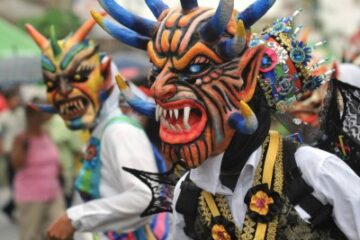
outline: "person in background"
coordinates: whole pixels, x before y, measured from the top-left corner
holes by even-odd
[[[76,163],[82,156],[83,144],[81,140],[79,131],[72,131],[68,129],[63,121],[59,116],[55,115],[46,124],[46,128],[49,134],[55,143],[58,149],[60,157],[61,175],[62,185],[67,207],[71,206],[72,201],[73,197],[74,187],[74,181],[77,173],[76,168]]]
[[[46,38],[31,25],[25,25],[30,35],[41,49],[42,71],[47,90],[48,105],[32,105],[36,109],[60,115],[69,129],[74,130],[87,130],[91,135],[84,155],[82,167],[75,181],[75,188],[83,200],[81,204],[68,208],[49,228],[47,232],[48,239],[59,240],[78,239],[78,235],[91,234],[93,239],[153,239],[158,235],[160,240],[166,238],[167,226],[162,219],[152,221],[152,217],[140,216],[150,204],[152,196],[150,189],[133,175],[125,171],[123,167],[134,168],[135,166],[141,169],[156,172],[158,168],[152,148],[140,124],[122,114],[118,106],[120,91],[114,87],[116,68],[109,56],[99,52],[99,45],[86,37],[96,23],[91,19],[86,22],[73,34],[64,39],[58,40],[54,28],[52,28],[50,40]]]
[[[132,88],[139,93],[138,94],[144,98],[150,98],[150,85],[148,79],[148,70],[150,67],[149,61],[145,57],[141,55],[132,54],[132,59],[128,58],[126,54],[120,54],[114,56],[114,61],[118,68],[119,72],[129,82],[133,83],[137,88]],[[158,136],[159,127],[154,118],[150,118],[140,114],[133,110],[127,103],[124,97],[121,95],[119,102],[119,106],[123,113],[135,119],[141,123],[151,143],[159,149],[161,149],[161,141],[159,135]]]
[[[0,120],[1,136],[3,144],[3,148],[2,155],[7,164],[7,171],[8,183],[11,190],[12,186],[14,172],[10,163],[10,153],[11,153],[15,136],[24,130],[25,123],[24,116],[24,109],[21,104],[21,100],[19,94],[19,89],[16,85],[4,91],[4,96],[7,102],[8,109],[0,113]],[[13,222],[15,217],[13,215],[15,207],[12,196],[9,201],[5,205],[2,210]]]
[[[49,119],[49,115],[44,113],[40,113],[34,110],[30,107],[26,107],[25,113],[26,117],[26,129],[15,138],[14,146],[11,152],[11,163],[15,171],[14,188],[14,196],[19,215],[20,240],[37,240],[41,239],[50,223],[51,223],[63,213],[64,209],[64,201],[59,180],[60,168],[59,162],[60,156],[55,144],[44,129],[44,125]]]

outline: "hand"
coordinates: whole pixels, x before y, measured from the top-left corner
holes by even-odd
[[[70,240],[72,239],[76,229],[75,229],[71,223],[71,221],[66,214],[64,214],[53,223],[49,228],[47,232],[47,236],[49,240]]]

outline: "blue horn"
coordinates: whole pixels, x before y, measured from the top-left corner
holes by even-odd
[[[198,7],[198,3],[197,0],[181,0],[181,4],[182,8],[185,12],[190,11]]]
[[[230,59],[236,57],[240,56],[241,53],[245,50],[246,46],[246,32],[245,27],[242,21],[243,20],[238,20],[237,25],[237,29],[234,38],[228,39],[225,40],[220,42],[219,47],[222,56],[223,56]]]
[[[99,25],[107,32],[112,36],[118,40],[128,45],[139,49],[146,50],[147,46],[148,43],[150,39],[139,34],[133,31],[120,26],[115,24],[107,19],[96,11],[92,10],[91,13],[92,16]]]
[[[244,23],[245,27],[248,29],[262,17],[265,15],[268,10],[272,7],[275,2],[275,0],[257,0],[242,12],[238,14],[238,19],[241,19]]]
[[[162,13],[166,10],[169,9],[168,5],[166,5],[163,1],[159,0],[145,0],[146,3],[149,8],[152,12],[156,18],[159,18]]]
[[[221,0],[217,9],[213,17],[204,25],[200,31],[200,34],[203,40],[208,43],[212,43],[218,40],[220,37],[225,31],[227,27],[227,25],[232,15],[232,14],[234,7],[234,0]]]
[[[117,21],[126,27],[140,34],[141,35],[147,36],[149,37],[154,35],[158,26],[158,23],[145,18],[140,17],[130,12],[117,3],[115,0],[99,0],[100,5],[104,8],[105,11]]]

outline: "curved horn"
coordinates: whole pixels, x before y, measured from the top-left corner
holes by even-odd
[[[268,10],[272,7],[275,2],[275,0],[257,0],[242,12],[238,14],[238,19],[244,20],[243,21],[246,28],[249,28],[256,22],[264,15],[265,15]]]
[[[193,10],[193,9],[198,7],[198,3],[197,0],[181,0],[181,4],[182,8],[185,12],[192,10]]]
[[[44,36],[31,25],[32,24],[27,23],[26,25],[25,23],[25,28],[28,33],[35,42],[39,47],[39,48],[43,50],[47,47],[49,43],[48,39]]]
[[[120,5],[114,0],[99,0],[100,5],[104,8],[105,11],[109,13],[114,19],[126,27],[142,35],[150,37],[151,36],[155,33],[155,29],[156,29],[158,25],[157,22],[146,19],[135,15],[124,8]]]
[[[224,33],[228,23],[231,17],[234,7],[234,0],[220,0],[219,6],[218,7],[213,17],[204,25],[200,31],[200,34],[202,38],[205,42],[210,43],[214,42],[219,39],[222,34]]]
[[[167,5],[161,0],[145,0],[145,2],[156,18],[159,18],[162,13],[167,9],[169,9],[168,5]]]
[[[237,28],[235,37],[231,39],[228,39],[220,43],[219,48],[221,55],[227,58],[233,58],[240,55],[244,50],[246,46],[246,32],[245,27],[242,21],[240,19],[237,23]]]
[[[89,18],[75,33],[71,38],[71,41],[76,42],[78,43],[83,41],[87,36],[92,29],[96,23],[94,19],[93,18]],[[103,16],[104,16],[107,14],[105,13],[100,14]]]
[[[154,102],[149,101],[145,99],[143,99],[139,96],[137,96],[135,91],[129,86],[127,84],[123,78],[119,73],[115,77],[118,86],[121,92],[125,98],[127,103],[137,112],[145,116],[147,116],[153,118],[155,117],[156,110],[156,106]]]
[[[112,36],[118,40],[128,45],[139,49],[146,50],[148,42],[149,42],[149,38],[140,35],[135,32],[125,28],[117,25],[113,23],[97,12],[93,10],[92,9],[91,14],[95,21],[107,32]]]
[[[61,51],[61,47],[59,46],[55,30],[55,26],[53,24],[50,28],[50,40],[51,46],[53,53],[53,54],[55,57],[60,55],[62,50]]]
[[[229,126],[238,131],[244,134],[248,134],[249,135],[255,132],[258,128],[258,120],[256,116],[248,104],[243,101],[240,101],[239,110],[232,113],[229,118],[228,121]]]

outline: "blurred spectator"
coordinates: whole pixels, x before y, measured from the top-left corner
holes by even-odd
[[[0,113],[0,128],[1,136],[3,144],[3,149],[2,153],[3,157],[7,164],[7,174],[9,187],[12,188],[13,177],[14,173],[10,163],[10,154],[12,150],[14,137],[24,130],[25,121],[24,120],[24,110],[21,104],[18,87],[13,87],[4,91],[4,96],[7,102],[8,109]],[[3,211],[9,218],[13,220],[13,214],[15,206],[12,197],[7,204],[3,207]]]
[[[45,122],[49,119],[49,115],[43,113],[37,112],[29,107],[26,107],[26,129],[16,137],[11,154],[11,162],[16,172],[14,183],[14,195],[19,215],[20,240],[40,240],[44,235],[47,228],[53,221],[61,215],[65,208],[59,180],[60,168],[58,150],[48,134],[44,129]]]
[[[343,56],[343,62],[346,63],[351,63],[360,67],[360,26],[358,30],[358,31],[352,35],[344,51]]]
[[[0,92],[0,113],[6,110],[7,108],[7,102],[3,92]]]
[[[148,79],[148,69],[150,69],[150,64],[148,60],[144,56],[140,55],[132,54],[132,58],[128,58],[126,53],[114,55],[114,60],[119,70],[119,71],[126,80],[134,84],[138,88],[133,90],[137,92],[145,98],[150,97],[150,85]],[[123,113],[137,120],[142,124],[147,135],[151,143],[159,149],[161,146],[161,142],[159,136],[159,124],[156,123],[155,119],[148,118],[136,112],[128,105],[122,96],[119,101],[119,106]],[[141,92],[137,91],[140,90]]]
[[[53,141],[54,141],[58,149],[60,156],[61,170],[62,168],[63,189],[66,201],[66,205],[69,207],[71,205],[71,201],[73,197],[74,184],[74,180],[77,172],[75,165],[82,155],[82,151],[84,145],[81,140],[79,131],[75,132],[68,129],[63,121],[60,116],[54,115],[51,119],[46,125],[46,128]]]

